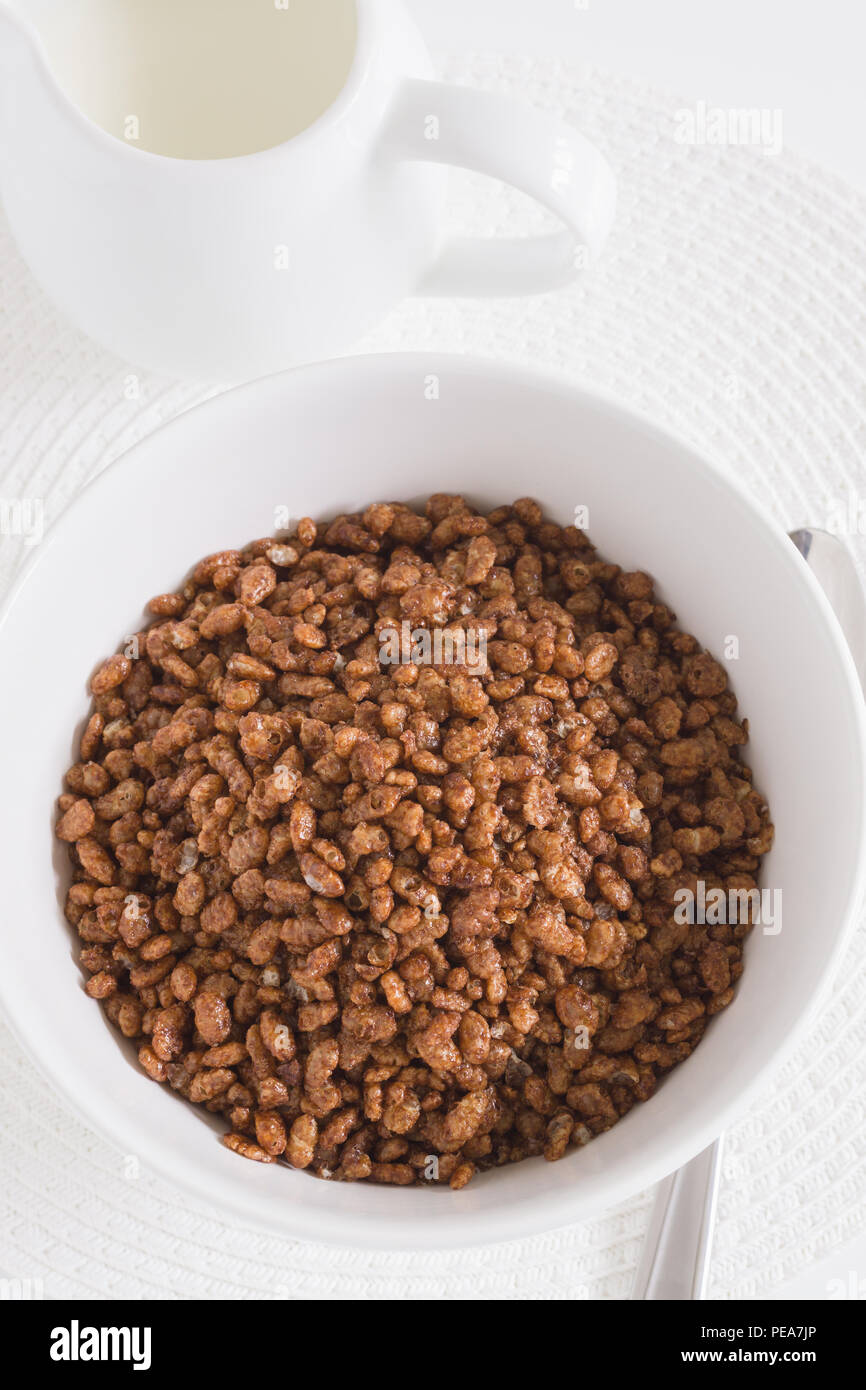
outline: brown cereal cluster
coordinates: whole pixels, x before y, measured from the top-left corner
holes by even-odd
[[[652,579],[602,561],[581,531],[548,523],[530,499],[480,516],[459,496],[435,495],[420,515],[401,504],[378,504],[320,527],[305,518],[289,540],[264,540],[202,560],[182,590],[151,601],[152,624],[93,676],[93,710],[59,804],[58,836],[69,843],[73,872],[66,913],[81,938],[87,992],[101,1002],[151,1078],[226,1119],[228,1148],[263,1163],[279,1160],[335,1180],[464,1185],[475,1172],[541,1154],[552,1161],[611,1127],[699,1043],[709,1019],[731,1001],[749,926],[682,923],[674,908],[678,888],[750,889],[773,834],[767,810],[738,751],[748,738],[722,668],[654,597]],[[409,629],[471,632],[486,643],[486,667],[383,660],[383,642]]]

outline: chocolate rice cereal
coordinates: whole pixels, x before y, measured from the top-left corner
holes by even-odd
[[[68,844],[73,873],[65,913],[79,934],[87,994],[98,1000],[151,1079],[225,1119],[227,1147],[260,1163],[282,1162],[332,1180],[463,1186],[479,1171],[540,1154],[552,1162],[611,1127],[697,1046],[711,1017],[732,1001],[749,921],[705,925],[681,920],[679,890],[751,890],[774,831],[740,750],[748,738],[724,670],[655,598],[651,577],[601,560],[582,531],[554,524],[527,498],[482,516],[458,496],[434,495],[422,512],[386,502],[320,526],[305,518],[289,538],[263,540],[203,559],[181,590],[151,600],[152,623],[93,675],[93,709],[59,803],[58,837]]]

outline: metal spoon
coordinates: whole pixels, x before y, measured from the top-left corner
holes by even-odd
[[[631,1296],[632,1300],[703,1300],[707,1285],[721,1165],[722,1137],[658,1185],[653,1211]],[[790,532],[790,538],[812,570],[824,590],[846,636],[864,689],[866,693],[866,598],[851,554],[838,538],[823,530],[805,528]]]

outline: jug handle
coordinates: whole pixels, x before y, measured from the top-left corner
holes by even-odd
[[[535,293],[564,287],[599,254],[612,226],[616,205],[616,181],[611,167],[597,147],[571,125],[549,113],[509,96],[433,81],[406,79],[399,91],[387,126],[386,147],[401,158],[457,166],[496,177],[533,197],[562,220],[564,231],[518,238],[485,237],[452,239],[416,290],[421,295],[480,296],[509,296]]]

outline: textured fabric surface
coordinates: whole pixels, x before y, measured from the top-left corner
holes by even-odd
[[[620,397],[686,437],[745,481],[769,513],[785,524],[828,525],[866,500],[862,461],[866,439],[866,199],[787,153],[772,157],[758,148],[685,147],[674,139],[676,111],[688,104],[607,74],[492,55],[442,57],[442,72],[457,80],[519,93],[574,120],[608,152],[620,177],[620,215],[610,249],[593,273],[568,292],[520,301],[411,302],[400,307],[361,348],[454,350],[552,366]],[[0,1271],[42,1281],[46,1297],[118,1297],[558,1299],[626,1297],[651,1207],[649,1191],[588,1222],[533,1239],[465,1252],[400,1255],[343,1250],[275,1239],[227,1223],[202,1199],[194,1203],[95,1136],[37,1074],[1,1025],[2,1123],[0,1139]],[[760,1297],[861,1230],[866,1214],[866,932],[861,928],[812,1037],[727,1139],[710,1295],[725,1298]],[[59,317],[33,282],[0,223],[0,497],[42,498],[49,524],[90,477],[159,424],[210,393],[208,386],[181,386],[139,374],[96,348]],[[542,227],[545,219],[520,196],[462,173],[454,178],[453,225],[471,233]],[[0,586],[5,588],[28,552],[20,538],[0,537]],[[849,538],[862,568],[866,541]]]

